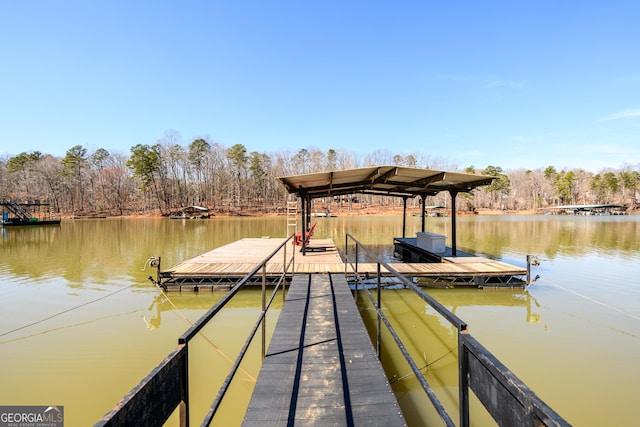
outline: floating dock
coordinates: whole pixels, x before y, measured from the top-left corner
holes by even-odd
[[[244,277],[258,264],[282,244],[284,238],[247,238],[236,241],[182,262],[167,270],[159,272],[160,285],[168,291],[229,289],[238,280]],[[430,254],[434,261],[406,262],[393,262],[388,264],[398,272],[426,286],[499,286],[520,287],[525,284],[527,269],[515,266],[499,261],[463,253],[458,250],[458,256]],[[347,267],[334,243],[331,239],[311,239],[303,257],[299,252],[300,248],[292,245],[286,249],[288,259],[296,250],[293,273],[354,273]],[[281,250],[266,267],[266,281],[273,281],[283,274],[285,263],[285,250]],[[377,274],[376,263],[358,263],[357,272],[370,277]],[[412,244],[412,239],[395,239],[396,243],[402,243],[403,252],[424,253],[422,249]],[[387,276],[391,274],[383,269],[380,274]]]
[[[5,227],[14,226],[54,225],[60,225],[61,220],[53,217],[51,211],[51,207],[48,201],[38,200],[24,200],[20,201],[2,198],[4,199],[0,199],[1,214],[0,225]]]

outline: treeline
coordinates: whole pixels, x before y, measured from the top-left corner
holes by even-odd
[[[168,131],[153,145],[139,144],[131,148],[128,154],[111,152],[102,148],[91,152],[79,145],[70,148],[62,158],[39,152],[26,152],[0,159],[0,197],[18,200],[47,200],[58,215],[127,215],[154,212],[166,215],[188,205],[199,205],[224,214],[251,214],[283,212],[288,195],[276,177],[378,165],[393,165],[463,172],[497,176],[493,184],[458,198],[458,210],[482,209],[529,210],[563,204],[615,203],[636,207],[640,181],[640,164],[592,173],[581,169],[559,170],[552,166],[534,170],[506,170],[498,166],[489,166],[481,170],[471,166],[461,169],[447,161],[419,153],[404,155],[379,150],[363,156],[339,149],[324,151],[312,148],[271,153],[250,152],[241,144],[228,147],[203,136],[184,145],[178,131]],[[369,207],[399,206],[402,201],[392,197],[358,195],[358,201]],[[428,205],[450,205],[449,194],[440,194],[424,202]],[[325,202],[341,204],[353,199],[347,197]],[[412,206],[418,206],[419,200],[411,200]]]

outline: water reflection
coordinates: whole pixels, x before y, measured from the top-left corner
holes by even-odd
[[[159,329],[161,322],[161,311],[162,313],[161,305],[169,305],[169,301],[167,297],[163,294],[154,297],[153,303],[149,306],[148,311],[153,313],[148,320],[145,315],[142,316],[148,329],[152,330]]]
[[[386,289],[382,292],[383,310],[406,349],[412,356],[420,371],[450,414],[456,414],[458,402],[457,330],[444,318],[409,289],[397,290]],[[525,290],[488,290],[466,289],[447,290],[429,289],[429,293],[455,314],[464,314],[470,309],[480,308],[486,313],[492,311],[503,319],[505,310],[511,311],[510,319],[519,318],[521,323],[534,324],[546,330],[540,311],[540,303]],[[385,370],[403,411],[414,426],[439,424],[439,416],[433,410],[420,384],[398,350],[390,334],[384,329],[382,336],[382,358]],[[371,338],[375,343],[376,317],[369,300],[361,291],[358,300],[363,317],[371,334]],[[472,425],[481,426],[494,424],[479,403],[474,402]]]
[[[141,315],[145,324],[149,330],[155,330],[160,328],[163,315],[170,313],[182,318],[189,327],[198,318],[193,314],[203,314],[212,307],[228,293],[224,290],[202,291],[198,293],[191,292],[177,293],[170,292],[166,293],[158,289],[158,294],[153,296],[152,300],[145,313]],[[248,285],[224,306],[226,311],[247,309],[254,310],[261,307],[261,289],[257,286]],[[282,308],[282,298],[276,297],[269,308],[270,313],[278,313]],[[273,286],[267,286],[267,298],[272,294]],[[188,318],[184,313],[190,313]]]
[[[108,282],[115,279],[136,280],[146,277],[142,269],[149,256],[162,256],[162,266],[167,268],[181,261],[243,237],[284,236],[287,232],[283,218],[251,218],[247,219],[222,219],[179,221],[163,219],[119,219],[67,221],[56,227],[25,227],[3,228],[0,249],[3,267],[11,274],[45,281],[52,276],[62,277],[79,287],[89,282]],[[552,260],[562,255],[572,257],[595,253],[599,256],[634,258],[640,249],[640,223],[635,216],[587,217],[542,216],[498,217],[458,217],[458,247],[462,250],[498,258],[508,257],[512,254],[537,254]],[[347,231],[364,243],[370,245],[385,259],[393,260],[393,238],[402,236],[402,217],[339,217],[335,218],[318,218],[315,238],[333,238],[339,249],[344,249],[344,236]],[[427,218],[427,230],[449,236],[450,218]],[[407,236],[413,236],[420,228],[419,219],[410,216],[407,220]]]

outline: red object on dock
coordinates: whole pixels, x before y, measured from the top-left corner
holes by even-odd
[[[298,232],[294,234],[294,239],[292,240],[292,244],[298,246],[302,246],[303,244],[302,232]],[[305,239],[304,239],[307,244],[311,236],[313,235],[314,229],[317,223],[314,223],[311,227],[308,232],[305,233]]]

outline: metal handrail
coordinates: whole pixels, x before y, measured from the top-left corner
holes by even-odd
[[[229,291],[223,298],[210,309],[187,330],[179,338],[179,343],[185,343],[189,341],[235,296],[239,290],[243,288],[248,281],[256,275],[271,259],[273,257],[284,247],[286,253],[286,243],[294,237],[294,233],[288,238],[260,263],[258,264]],[[292,262],[295,256],[295,251],[293,251],[294,256],[290,262],[284,268],[283,276],[287,273],[287,269]]]
[[[263,325],[263,321],[266,316],[266,313],[274,299],[284,279],[284,274],[280,278],[275,286],[268,302],[255,323],[238,356],[235,361],[231,370],[224,382],[211,406],[209,411],[206,416],[201,425],[209,426],[213,420],[213,418],[219,407],[225,394],[230,386],[233,379],[252,341],[260,326]],[[265,272],[266,266],[263,266],[263,277]]]
[[[189,426],[188,359],[188,344],[201,330],[248,282],[262,270],[262,310],[248,337],[203,421],[202,425],[210,425],[244,357],[260,326],[263,328],[262,353],[263,359],[265,354],[265,330],[264,319],[281,285],[284,299],[285,280],[295,262],[295,251],[293,249],[291,259],[287,259],[287,245],[294,237],[293,233],[244,277],[216,304],[210,309],[184,333],[179,337],[178,347],[130,392],[109,412],[99,422],[95,426],[120,426],[136,424],[141,425],[163,425],[176,407],[180,406],[180,425]],[[266,266],[277,253],[284,248],[283,270],[268,301],[266,301]],[[163,388],[162,378],[171,376],[173,380],[178,379],[176,389],[168,393]],[[151,407],[158,409],[153,411],[142,411],[137,409]]]
[[[469,389],[473,390],[483,405],[500,425],[539,425],[563,427],[570,426],[566,421],[543,401],[492,354],[467,332],[467,324],[460,319],[381,259],[372,251],[361,243],[351,235],[347,233],[345,249],[345,266],[351,266],[356,280],[356,293],[358,289],[358,283],[363,283],[363,287],[377,313],[377,350],[380,358],[381,348],[380,322],[384,323],[438,413],[447,426],[455,425],[415,363],[381,308],[381,266],[398,279],[402,284],[411,289],[426,302],[457,328],[458,348],[459,404],[460,426],[469,427]],[[375,260],[377,265],[377,302],[364,284],[361,276],[358,272],[358,253],[359,249]],[[351,262],[348,255],[349,239],[355,242],[355,263]],[[503,397],[496,400],[496,394]]]
[[[423,300],[439,313],[454,326],[459,331],[464,331],[468,328],[466,323],[446,308],[436,300],[427,294],[419,287],[396,270],[388,263],[380,259],[375,253],[365,246],[349,233],[347,233],[345,251],[346,263],[352,266],[353,270],[357,273],[357,248],[359,247],[364,250],[367,255],[376,260],[377,264],[383,267],[397,278],[402,284],[411,289]],[[353,240],[356,245],[356,261],[355,265],[348,260],[348,245],[349,239]]]
[[[395,276],[406,286],[410,288],[425,301],[440,313],[453,325],[460,331],[466,330],[467,325],[460,319],[436,301],[383,261],[374,253],[351,235],[347,233],[345,250],[346,262],[354,268],[354,273],[358,282],[362,282],[362,278],[357,271],[357,267],[358,260],[356,256],[355,265],[348,260],[348,242],[351,238],[356,244],[356,248],[359,247],[376,260],[377,266],[377,279],[378,301],[377,303],[365,285],[363,287],[378,315],[377,342],[377,348],[379,358],[380,356],[380,327],[379,322],[382,321],[385,325],[397,346],[403,355],[429,399],[445,424],[450,427],[455,427],[455,424],[449,415],[433,390],[426,380],[384,313],[381,308],[381,297],[380,293],[381,285],[381,271],[380,267],[383,266]]]
[[[186,343],[198,333],[237,293],[253,277],[261,270],[263,279],[262,287],[263,295],[263,308],[248,337],[234,362],[231,370],[228,374],[201,425],[206,426],[210,425],[243,359],[261,324],[262,325],[267,312],[287,274],[289,266],[294,262],[296,250],[292,251],[293,255],[290,261],[286,263],[286,244],[293,238],[295,234],[293,234],[288,238],[260,263],[255,267],[229,291],[225,297],[221,300],[204,315],[188,330],[179,338],[179,343]],[[283,271],[274,288],[267,304],[265,304],[265,288],[266,264],[284,247],[285,249],[285,261]],[[263,347],[262,353],[264,358],[265,351]]]

